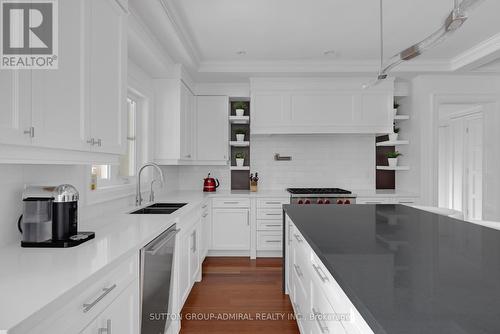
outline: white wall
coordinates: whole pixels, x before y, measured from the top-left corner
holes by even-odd
[[[397,188],[404,191],[420,192],[423,205],[437,205],[438,199],[438,112],[441,105],[446,104],[470,104],[483,105],[485,125],[484,132],[484,141],[485,145],[483,176],[483,207],[484,219],[500,221],[500,176],[499,172],[500,162],[500,150],[498,146],[500,139],[500,78],[491,76],[419,76],[412,81],[412,90],[411,97],[407,98],[402,105],[403,109],[408,110],[413,118],[401,127],[401,133],[410,140],[410,146],[401,148],[404,155],[402,163],[410,165],[411,171],[398,173],[397,182]]]
[[[295,135],[293,136],[252,136],[251,153],[251,160],[252,172],[259,172],[259,189],[284,189],[288,187],[339,187],[349,189],[375,189],[375,137],[371,135]],[[292,161],[274,161],[274,153],[279,153],[283,156],[292,156]]]

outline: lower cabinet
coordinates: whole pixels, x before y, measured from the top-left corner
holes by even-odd
[[[286,243],[286,262],[285,275],[286,291],[290,296],[301,334],[312,334],[323,333],[350,334],[374,334],[330,273],[316,255],[305,239],[287,216]]]
[[[240,209],[236,208],[215,208],[212,212],[212,249],[217,250],[225,250],[250,251],[250,230],[249,208],[244,208]]]
[[[126,334],[139,334],[139,298],[138,281],[136,280],[115,299],[108,308],[103,311],[89,326],[80,333],[83,334],[109,334],[113,333]]]
[[[181,310],[195,282],[200,280],[201,268],[199,248],[200,242],[201,219],[197,218],[194,224],[186,223],[187,227],[184,231],[182,227],[178,241],[179,260],[177,268],[178,268],[178,281],[179,311]]]

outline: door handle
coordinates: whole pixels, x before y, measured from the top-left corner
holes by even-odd
[[[296,270],[297,274],[299,277],[303,277],[303,273],[298,265],[294,264],[295,272]]]
[[[326,282],[329,281],[328,276],[324,274],[324,273],[320,267],[314,264],[312,264],[313,267],[317,274],[320,278],[322,282]]]
[[[106,322],[106,328],[99,328],[98,330],[98,334],[112,334],[111,331],[111,319],[108,319]]]
[[[83,304],[83,312],[86,313],[89,311],[96,305],[113,290],[118,286],[115,284],[114,283],[111,287],[103,289],[103,293],[97,298],[95,300],[88,304]]]
[[[317,323],[321,331],[321,333],[329,333],[329,329],[323,322],[320,318],[322,318],[322,317],[321,313],[317,312],[314,307],[313,309],[312,307],[312,312]]]

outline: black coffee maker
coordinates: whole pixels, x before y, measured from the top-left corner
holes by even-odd
[[[55,187],[27,187],[23,194],[23,215],[19,218],[18,227],[22,235],[21,247],[41,247],[64,248],[76,246],[95,237],[94,232],[78,232],[78,208],[79,192],[71,185],[66,184]]]

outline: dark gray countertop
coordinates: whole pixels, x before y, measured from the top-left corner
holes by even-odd
[[[284,205],[286,212],[376,334],[500,334],[500,231],[401,205],[376,205],[326,206],[316,205],[310,206]]]

